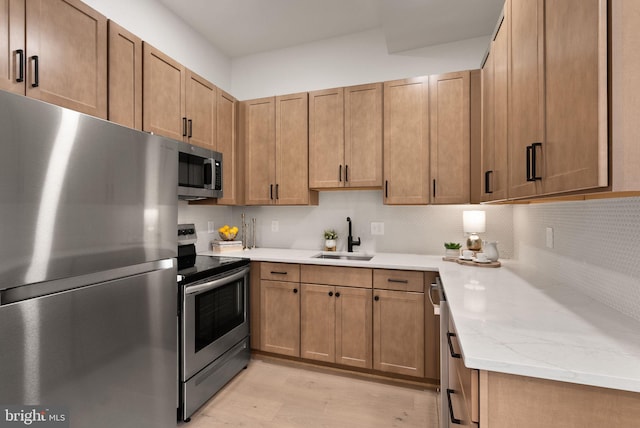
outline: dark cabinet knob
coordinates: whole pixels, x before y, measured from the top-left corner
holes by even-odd
[[[375,296],[374,299],[375,301],[379,301],[379,296]]]
[[[328,294],[330,297],[333,296],[333,292],[329,292]]]
[[[295,287],[293,290],[293,293],[297,293],[298,291],[297,287],[296,289]]]
[[[335,295],[337,298],[340,297],[340,293],[338,292],[336,292]]]

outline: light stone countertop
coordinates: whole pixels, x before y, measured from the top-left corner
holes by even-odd
[[[443,261],[441,256],[392,253],[376,253],[371,261],[330,260],[311,258],[321,251],[309,250],[259,248],[251,250],[223,253],[206,252],[201,255],[245,257],[258,261],[429,271],[439,271],[457,332],[465,364],[469,368],[514,374],[629,391],[640,392],[640,322],[598,302],[574,288],[516,261],[504,261],[501,268],[465,266]]]

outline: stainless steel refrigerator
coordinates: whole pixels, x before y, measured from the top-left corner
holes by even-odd
[[[70,428],[176,427],[177,397],[177,318],[176,253],[177,195],[177,142],[133,130],[69,110],[0,90],[0,407],[11,406],[11,411],[0,411],[0,427],[3,417],[20,417],[18,410],[35,408],[39,415],[51,415],[54,408]]]

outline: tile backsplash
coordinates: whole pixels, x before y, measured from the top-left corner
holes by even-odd
[[[562,282],[579,289],[593,298],[640,321],[640,198],[623,198],[525,205],[515,206],[513,214],[515,258],[528,261],[538,268],[558,277]],[[553,249],[546,246],[546,228],[553,228]]]

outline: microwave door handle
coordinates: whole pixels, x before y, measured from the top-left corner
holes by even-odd
[[[213,159],[209,158],[208,158],[204,160],[204,183],[202,183],[206,186],[212,186],[213,184]]]
[[[243,269],[231,275],[222,277],[212,281],[206,283],[190,286],[185,287],[185,294],[189,295],[211,290],[227,284],[242,278],[248,273],[248,269]]]

